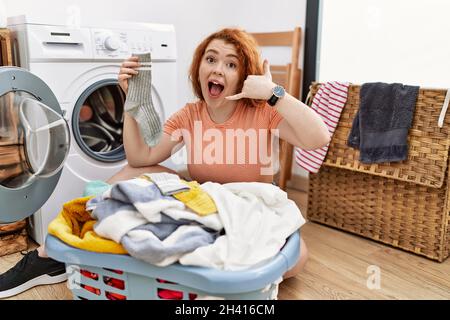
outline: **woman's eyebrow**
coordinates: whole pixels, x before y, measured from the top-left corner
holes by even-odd
[[[225,56],[228,57],[232,57],[238,60],[239,60],[239,57],[236,55],[232,54],[228,54],[228,55]]]
[[[204,53],[208,53],[211,52],[215,54],[219,54],[219,51],[218,51],[214,49],[209,49]],[[225,56],[228,57],[232,57],[237,59],[238,61],[239,59],[239,57],[237,55],[233,54],[229,54]]]

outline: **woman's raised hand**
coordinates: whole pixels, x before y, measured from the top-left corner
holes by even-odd
[[[272,89],[277,85],[272,82],[272,76],[270,70],[270,66],[268,60],[264,60],[264,65],[263,63],[264,71],[264,75],[249,75],[245,81],[243,85],[242,92],[235,95],[226,97],[226,99],[231,100],[238,100],[244,98],[264,100],[268,100],[272,95]]]
[[[124,91],[126,95],[128,91],[128,79],[129,79],[133,76],[138,74],[138,71],[134,69],[137,68],[141,66],[138,62],[139,58],[135,56],[133,56],[128,58],[122,63],[118,77],[119,84],[123,91]]]

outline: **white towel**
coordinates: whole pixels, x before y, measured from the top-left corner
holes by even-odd
[[[221,184],[210,182],[206,182],[200,187],[212,197],[218,209],[218,215],[224,226],[225,234],[221,236],[211,245],[199,247],[193,252],[187,254],[180,258],[180,264],[207,267],[222,270],[242,270],[265,263],[279,253],[289,236],[298,230],[305,222],[303,217],[296,203],[288,198],[286,192],[271,184],[254,182]]]
[[[349,84],[350,83],[334,82],[328,82],[320,86],[318,91],[314,97],[311,108],[320,116],[325,123],[332,137],[338,124],[343,109],[347,101]],[[312,173],[317,173],[319,170],[328,152],[329,144],[327,146],[314,150],[309,151],[296,148],[296,162],[299,166]]]

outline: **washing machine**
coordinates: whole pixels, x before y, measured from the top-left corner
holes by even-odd
[[[38,94],[12,86],[10,92],[29,92],[31,97],[23,93],[15,100],[51,95],[55,95],[56,101],[49,102],[57,114],[60,110],[69,127],[68,151],[59,174],[52,176],[53,182],[57,180],[56,186],[40,189],[43,198],[47,198],[45,202],[34,200],[26,215],[32,215],[30,219],[30,234],[40,245],[44,242],[48,225],[59,212],[65,202],[81,196],[86,183],[93,180],[106,180],[115,174],[126,165],[125,152],[122,142],[124,93],[119,86],[117,79],[121,63],[134,53],[152,52],[152,100],[163,122],[179,109],[176,97],[176,46],[175,31],[172,25],[137,23],[116,23],[75,27],[48,24],[42,21],[30,20],[25,16],[8,18],[8,26],[12,34],[13,57],[15,65],[25,69],[38,78],[50,89],[51,93]],[[176,170],[182,168],[172,158],[161,164]],[[35,182],[43,180],[40,176],[25,179],[25,185],[33,186]],[[4,185],[0,187],[13,190],[21,187]],[[4,219],[0,214],[0,221],[11,220],[11,216]],[[40,159],[40,166],[46,166],[46,162]],[[60,158],[63,153],[59,150]]]

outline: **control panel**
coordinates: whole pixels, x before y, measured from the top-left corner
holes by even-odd
[[[65,25],[45,25],[40,22],[32,23],[27,23],[24,15],[16,18],[9,19],[15,44],[19,48],[29,48],[26,50],[18,49],[23,67],[32,62],[46,62],[55,60],[62,61],[90,61],[103,60],[119,62],[135,54],[151,52],[153,61],[176,61],[177,57],[175,30],[173,25],[167,24],[116,22],[109,24],[73,28]]]
[[[113,59],[123,59],[135,54],[151,52],[153,60],[176,60],[175,36],[174,32],[162,32],[151,30],[128,30],[106,29],[92,29],[92,36],[94,43],[93,47],[94,51],[94,58]]]

